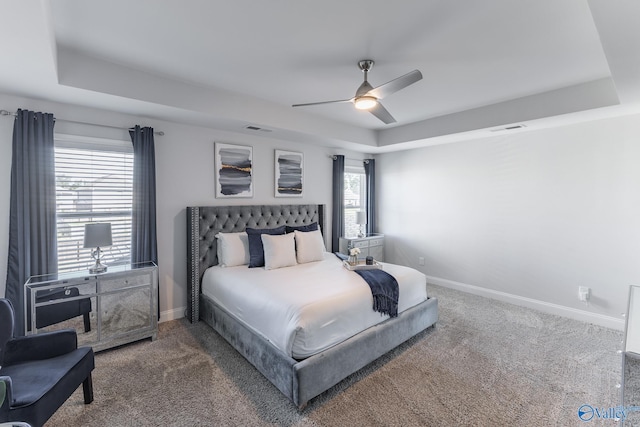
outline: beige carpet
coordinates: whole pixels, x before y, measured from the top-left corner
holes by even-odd
[[[621,361],[616,351],[620,346],[621,332],[554,316],[431,285],[429,292],[439,298],[440,320],[437,325],[347,379],[312,401],[301,413],[275,388],[204,323],[189,324],[185,319],[160,324],[159,339],[154,342],[147,340],[97,354],[94,375],[95,402],[83,405],[81,387],[52,418],[46,426],[457,426],[547,426],[618,425],[612,420],[594,419],[587,423],[578,419],[578,408],[584,404],[605,408],[618,405]]]

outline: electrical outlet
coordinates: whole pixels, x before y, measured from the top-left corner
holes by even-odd
[[[591,293],[591,289],[588,287],[583,286],[579,286],[579,290],[578,293],[580,301],[587,302],[589,301]]]
[[[423,257],[419,257],[418,260],[419,265],[424,266],[425,264],[425,258]]]

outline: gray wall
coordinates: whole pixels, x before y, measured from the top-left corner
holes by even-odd
[[[329,154],[344,154],[350,157],[365,158],[363,154],[307,144],[303,140],[296,144],[279,140],[178,124],[64,104],[21,98],[0,94],[0,109],[15,111],[20,108],[49,112],[62,119],[127,127],[137,124],[164,131],[165,136],[156,136],[157,207],[161,320],[168,320],[182,316],[186,303],[186,220],[185,207],[199,205],[318,203],[327,204],[330,217],[331,197],[331,179],[332,161]],[[254,164],[254,197],[238,199],[216,199],[214,184],[214,141],[247,145],[253,146]],[[5,286],[9,220],[11,149],[13,118],[0,117],[0,214],[0,295],[4,295]],[[305,196],[301,198],[274,198],[274,170],[275,148],[303,152],[305,169]],[[90,126],[71,125],[63,122],[57,122],[55,132],[97,137],[129,140],[128,133],[121,130]],[[329,241],[331,233],[326,233]]]
[[[510,134],[377,156],[380,230],[386,234],[386,260],[415,267],[426,273],[433,282],[621,329],[628,285],[640,283],[640,116],[629,116],[530,132]],[[270,139],[172,123],[70,105],[9,96],[0,93],[0,108],[14,111],[18,108],[52,112],[59,118],[125,126],[141,123],[164,131],[167,135],[156,138],[160,281],[162,320],[180,317],[186,304],[185,205],[298,202],[331,205],[331,154],[341,153],[353,158],[364,158],[362,154],[301,143],[295,144]],[[216,200],[214,196],[214,141],[253,145],[256,174],[254,198]],[[306,197],[293,199],[273,197],[273,149],[301,151],[305,154]],[[8,237],[12,118],[0,117],[0,232],[0,295],[4,295]],[[127,132],[97,127],[71,125],[58,122],[56,132],[127,140]],[[593,294],[590,306],[578,301],[577,286],[590,286]],[[418,257],[425,257],[425,266],[418,265]]]
[[[549,129],[510,134],[377,156],[380,228],[386,235],[386,259],[391,262],[410,265],[426,273],[432,282],[616,328],[622,328],[621,313],[625,312],[628,286],[640,282],[640,116],[629,116]],[[592,288],[591,303],[587,305],[578,299],[578,285]],[[419,265],[419,257],[424,257],[425,265]]]

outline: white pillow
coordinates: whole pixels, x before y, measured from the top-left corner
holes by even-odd
[[[263,243],[265,264],[265,269],[268,270],[297,265],[295,247],[294,234],[290,233],[291,234],[276,235],[262,234],[261,237]]]
[[[296,231],[294,232],[295,238],[297,257],[297,262],[301,264],[310,262],[323,260],[326,250],[320,229],[319,230],[306,232]]]
[[[248,236],[246,232],[239,232],[235,233],[219,233],[214,236],[218,239],[217,248],[218,262],[221,267],[229,267],[249,264],[249,249]]]

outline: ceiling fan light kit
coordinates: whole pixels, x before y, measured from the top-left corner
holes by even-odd
[[[357,109],[362,110],[367,110],[380,120],[386,124],[395,123],[396,121],[393,117],[382,105],[379,101],[385,97],[402,89],[422,79],[422,73],[418,70],[414,70],[404,75],[377,87],[372,87],[367,80],[368,73],[374,65],[374,60],[362,60],[357,63],[359,68],[364,74],[364,80],[357,90],[354,97],[349,99],[299,104],[294,104],[293,107],[309,106],[322,104],[352,102]]]
[[[364,110],[368,110],[374,107],[378,104],[378,102],[376,98],[372,96],[362,96],[354,99],[354,104],[357,109]]]

